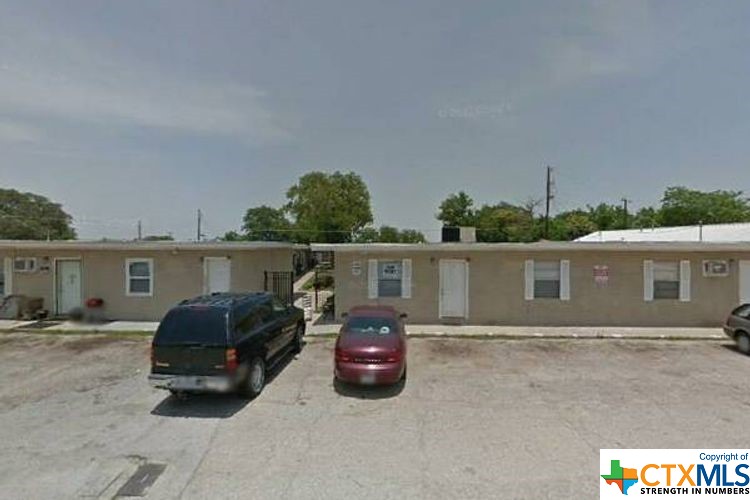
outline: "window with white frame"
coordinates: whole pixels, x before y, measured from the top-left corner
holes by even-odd
[[[654,270],[653,287],[654,299],[679,299],[680,279],[679,266],[679,262],[654,262]]]
[[[560,299],[560,266],[558,261],[534,261],[534,298],[547,298]]]
[[[691,291],[691,270],[690,261],[686,260],[680,261],[656,261],[646,260],[643,265],[644,277],[644,300],[648,301],[659,300],[679,300],[685,302],[690,301]]]
[[[368,298],[392,297],[411,298],[411,259],[395,260],[382,260],[370,259],[368,262]]]
[[[143,259],[133,258],[131,259],[126,259],[126,295],[131,296],[151,296],[153,293],[153,259]]]
[[[557,299],[566,301],[570,299],[570,282],[569,275],[570,263],[568,260],[550,261],[545,261],[527,260],[525,264],[525,296],[526,300],[542,299]]]
[[[32,257],[18,257],[14,259],[14,272],[34,272],[36,269],[36,258]]]

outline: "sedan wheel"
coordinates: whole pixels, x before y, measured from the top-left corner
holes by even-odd
[[[750,336],[745,333],[739,333],[736,338],[738,348],[742,353],[746,354],[750,354]]]

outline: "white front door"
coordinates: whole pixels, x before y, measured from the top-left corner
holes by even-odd
[[[56,309],[56,314],[67,314],[73,309],[82,306],[82,293],[81,264],[80,260],[58,260],[55,265]]]
[[[231,262],[229,258],[223,257],[206,257],[204,260],[204,293],[208,294],[226,292],[230,292],[231,276]]]
[[[741,304],[750,303],[750,260],[744,260],[740,262],[740,271],[739,298]]]
[[[439,300],[439,313],[440,317],[451,318],[466,318],[468,315],[468,261],[459,260],[444,259],[440,260],[439,275],[439,291],[440,295]]]

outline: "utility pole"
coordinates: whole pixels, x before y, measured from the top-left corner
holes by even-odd
[[[139,218],[137,225],[137,240],[142,240],[142,222]]]
[[[549,225],[550,203],[554,196],[553,194],[552,167],[548,166],[546,168],[546,190],[545,217],[544,236],[545,240],[549,238]]]
[[[202,237],[201,230],[201,225],[202,213],[200,209],[198,209],[197,212],[197,241],[200,242]]]
[[[623,202],[624,220],[624,229],[629,229],[629,218],[628,205],[629,201],[632,201],[626,198],[622,198],[621,201]]]

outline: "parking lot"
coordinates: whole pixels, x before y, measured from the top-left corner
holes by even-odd
[[[151,498],[562,498],[595,498],[598,494],[598,452],[600,448],[741,448],[747,444],[743,431],[750,402],[745,380],[750,360],[723,342],[580,340],[487,340],[411,339],[406,385],[389,389],[355,389],[334,384],[331,376],[332,339],[312,339],[298,359],[290,359],[257,400],[249,403],[230,396],[193,397],[184,402],[147,386],[148,339],[66,335],[4,334],[0,338],[0,496],[7,498],[111,498],[119,494],[144,494]]]

